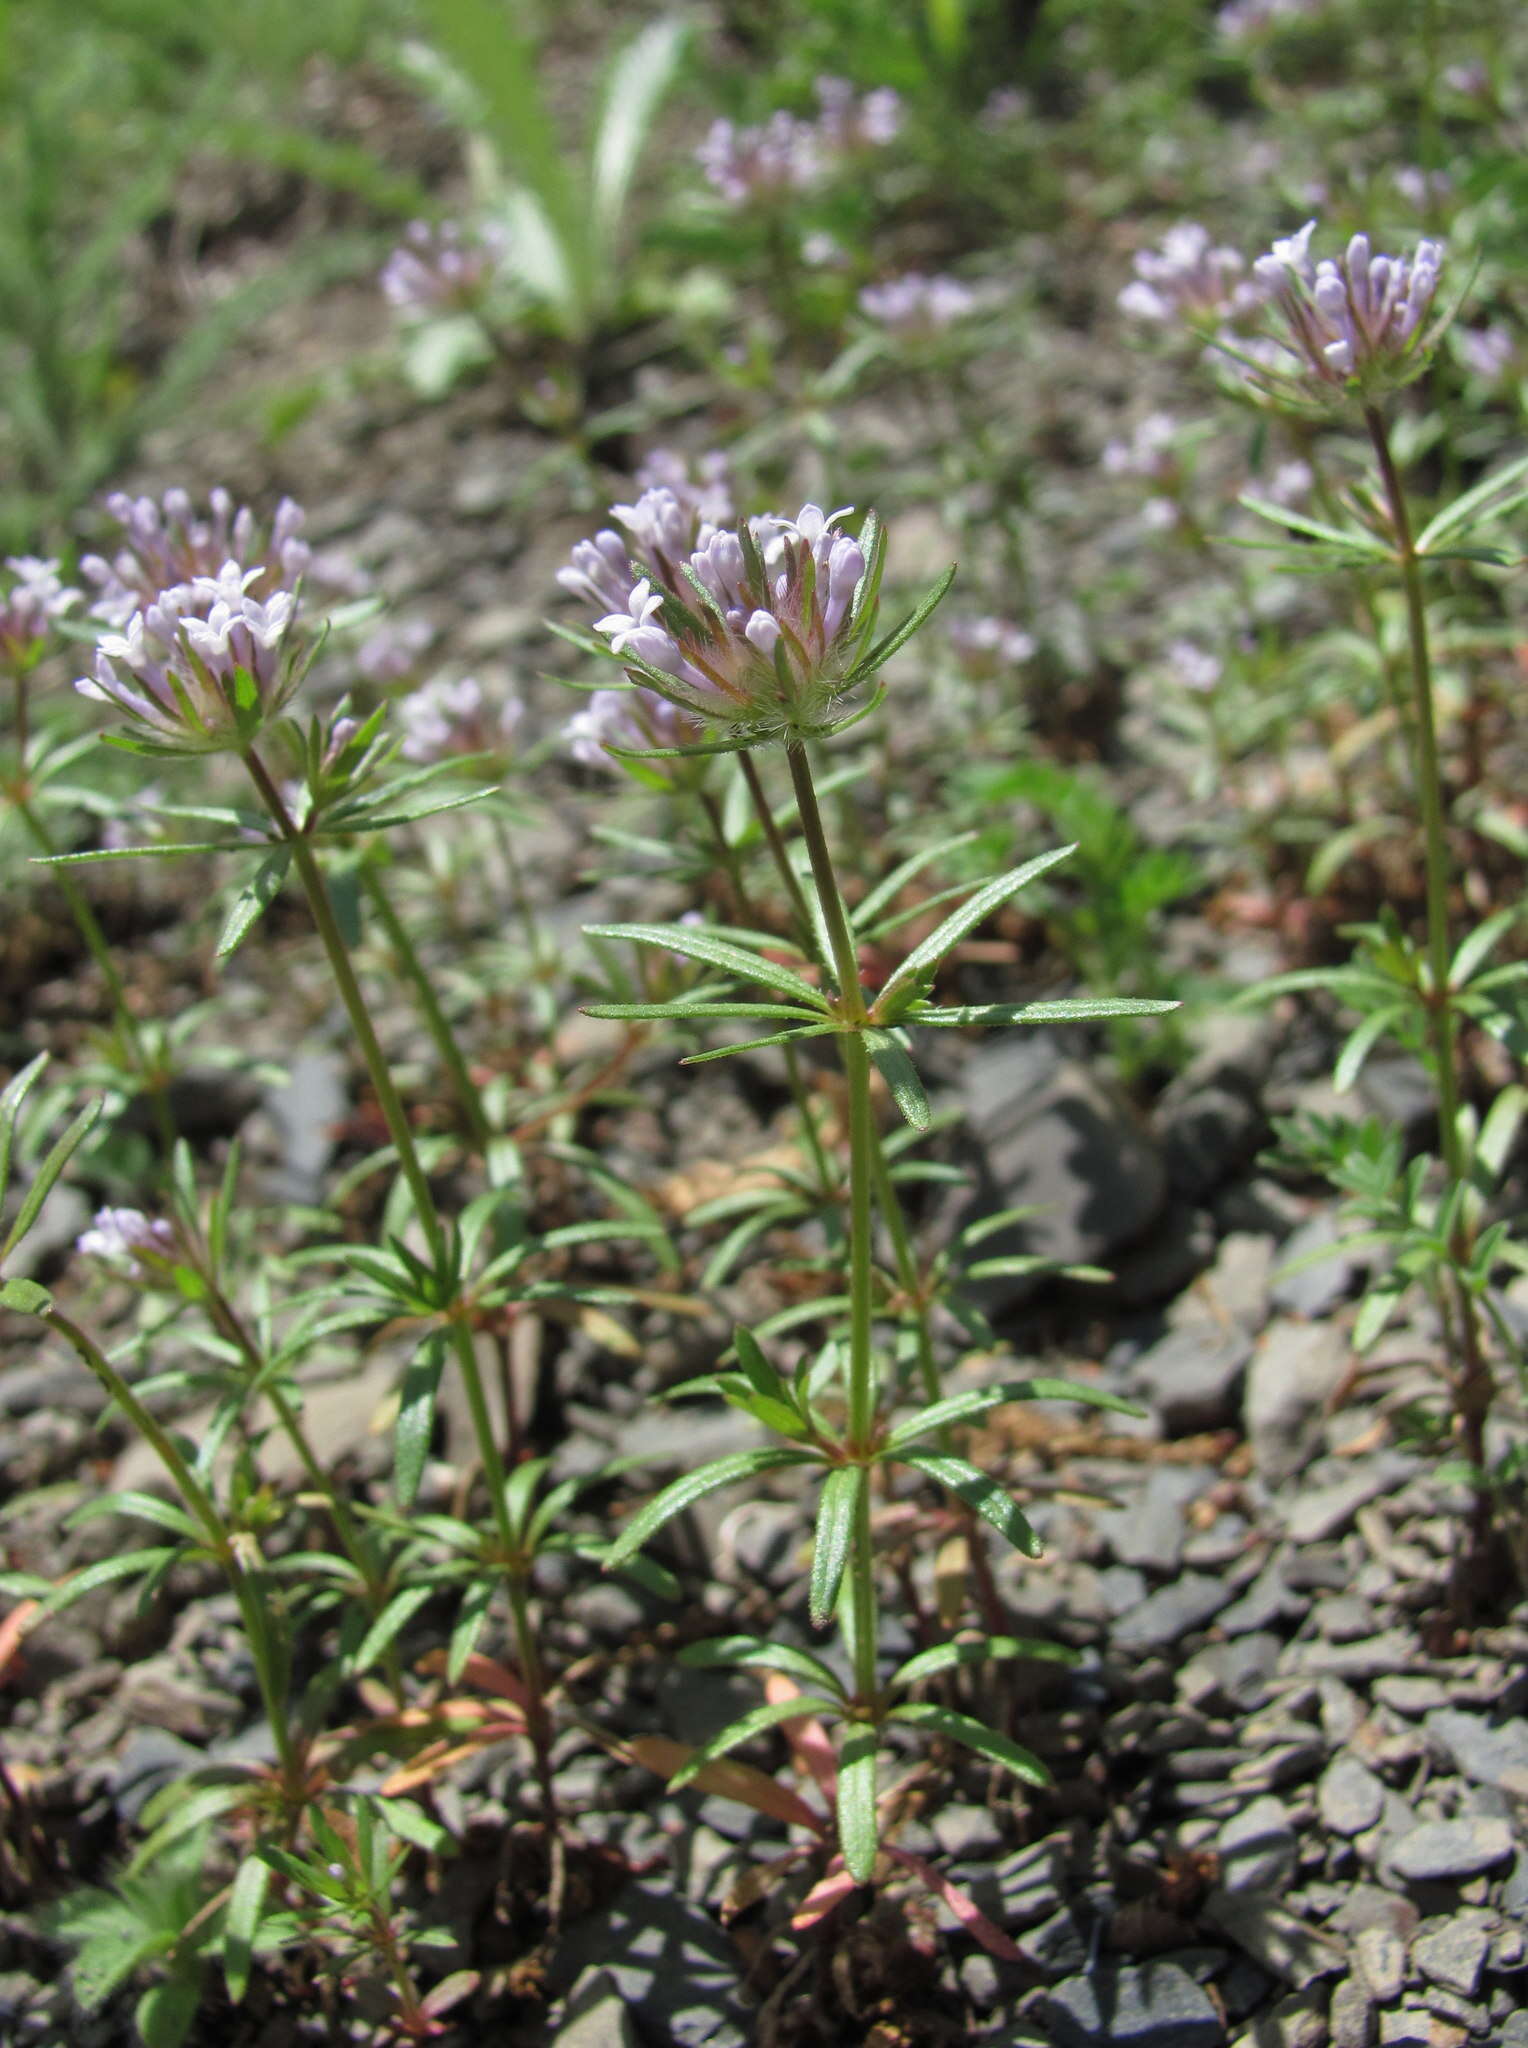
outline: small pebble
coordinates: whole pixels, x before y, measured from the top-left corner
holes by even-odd
[[[1505,1820],[1480,1818],[1424,1823],[1398,1838],[1389,1848],[1389,1865],[1395,1874],[1408,1881],[1472,1877],[1505,1861],[1513,1852],[1513,1832]]]
[[[1321,1778],[1318,1790],[1319,1810],[1323,1824],[1330,1830],[1345,1837],[1354,1836],[1375,1825],[1384,1807],[1384,1786],[1355,1756],[1339,1755],[1331,1763]]]

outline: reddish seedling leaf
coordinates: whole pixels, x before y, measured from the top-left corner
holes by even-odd
[[[1010,1962],[1022,1961],[1021,1953],[1011,1939],[963,1892],[951,1881],[914,1854],[885,1844],[885,1853],[908,1870],[922,1885],[945,1903],[970,1934],[995,1957]]]
[[[831,1812],[837,1798],[837,1777],[836,1754],[824,1724],[815,1716],[806,1715],[781,1725],[798,1766],[817,1783]],[[798,1696],[801,1688],[785,1674],[768,1673],[763,1680],[766,1697],[772,1703]]]
[[[803,1826],[821,1838],[827,1831],[827,1823],[796,1794],[754,1767],[723,1757],[705,1765],[690,1782],[692,1788],[735,1800],[788,1825]],[[693,1747],[662,1736],[645,1736],[620,1745],[620,1752],[666,1779],[674,1775],[693,1754]]]
[[[35,1599],[24,1599],[0,1621],[0,1683],[15,1668],[18,1676],[21,1668],[20,1655],[22,1641],[29,1623],[41,1604]]]
[[[511,1701],[525,1713],[530,1713],[532,1706],[530,1694],[518,1675],[483,1654],[474,1652],[466,1660],[458,1681],[466,1680],[486,1692]],[[447,1670],[448,1658],[445,1649],[436,1649],[420,1660],[419,1669],[431,1674],[443,1673]]]
[[[794,1929],[805,1930],[819,1924],[860,1886],[843,1864],[841,1857],[835,1856],[826,1873],[809,1891],[792,1916],[791,1924]]]

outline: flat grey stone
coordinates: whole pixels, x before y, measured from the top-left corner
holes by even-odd
[[[1333,1324],[1276,1319],[1265,1331],[1248,1367],[1244,1400],[1244,1421],[1258,1475],[1273,1489],[1302,1469],[1318,1441],[1325,1405],[1349,1369],[1350,1346],[1346,1335]]]
[[[743,2048],[748,2037],[744,2012],[736,1997],[739,1977],[736,1952],[724,1930],[700,1907],[657,1884],[629,1882],[604,1909],[569,1926],[558,1946],[553,1979],[569,1985],[592,1967],[607,1973],[613,1996],[641,2013],[645,2028],[663,2032],[680,2048]]]
[[[1221,1886],[1211,1893],[1202,1908],[1204,1918],[1248,1954],[1271,1975],[1299,1990],[1346,1967],[1346,1948],[1262,1893],[1232,1893]]]
[[[1385,1789],[1381,1781],[1356,1757],[1340,1753],[1323,1774],[1318,1789],[1318,1806],[1323,1825],[1333,1832],[1346,1837],[1358,1835],[1378,1822],[1383,1811]]]
[[[992,1855],[1003,1846],[1004,1836],[995,1816],[988,1808],[967,1804],[954,1804],[943,1808],[933,1816],[931,1824],[940,1849],[953,1862]]]
[[[1163,1097],[1155,1121],[1164,1149],[1169,1179],[1175,1194],[1196,1200],[1214,1191],[1255,1148],[1267,1126],[1258,1102],[1244,1088],[1215,1081],[1181,1096],[1171,1087]]]
[[[1394,1628],[1357,1642],[1335,1643],[1314,1640],[1289,1643],[1281,1662],[1286,1669],[1310,1676],[1327,1675],[1350,1680],[1370,1680],[1387,1673],[1405,1671],[1416,1659],[1415,1637],[1406,1629]]]
[[[1141,1965],[1068,1978],[1052,1989],[1041,2008],[1055,2048],[1224,2048],[1225,2028],[1209,1996],[1180,1965],[1169,1961],[1152,1961]]]
[[[1161,1149],[1127,1103],[1094,1070],[1068,1058],[1049,1034],[1031,1033],[994,1041],[974,1052],[961,1075],[970,1128],[982,1150],[983,1187],[976,1196],[983,1209],[1038,1204],[1036,1216],[988,1241],[984,1256],[1026,1251],[1062,1262],[1096,1262],[1141,1236],[1160,1214],[1167,1198],[1167,1176]],[[1010,1279],[991,1284],[992,1298],[1015,1304],[1033,1290],[1033,1281]]]
[[[1372,2048],[1376,2037],[1376,2017],[1374,2003],[1363,1984],[1349,1976],[1334,1989],[1328,2012],[1330,2048]]]
[[[1419,1717],[1447,1705],[1451,1696],[1449,1688],[1439,1679],[1424,1675],[1388,1674],[1378,1680],[1374,1688],[1374,1699],[1395,1712],[1410,1717]]]
[[[1497,1787],[1520,1797],[1528,1797],[1528,1721],[1520,1717],[1495,1725],[1483,1717],[1445,1706],[1428,1713],[1425,1724],[1428,1737],[1448,1758],[1457,1772],[1478,1784]]]
[[[1380,2048],[1435,2048],[1434,2015],[1424,2006],[1409,2006],[1398,2011],[1385,2012],[1380,2015]]]
[[[1403,1835],[1389,1847],[1388,1862],[1391,1870],[1406,1881],[1449,1880],[1471,1877],[1506,1861],[1514,1849],[1512,1830],[1505,1820],[1486,1818],[1473,1818],[1448,1821],[1425,1822]]]
[[[1492,1922],[1488,1916],[1459,1915],[1423,1924],[1412,1945],[1412,1960],[1428,1980],[1469,1999],[1475,1996],[1491,1945]]]
[[[1025,1962],[1047,1977],[1060,1978],[1082,1970],[1087,1961],[1088,1943],[1075,1917],[1069,1908],[1063,1908],[1045,1921],[1018,1936],[1015,1942]]]
[[[1216,1843],[1221,1865],[1222,1883],[1231,1893],[1279,1890],[1293,1878],[1296,1865],[1296,1840],[1287,1809],[1279,1799],[1267,1795],[1255,1798],[1222,1825]]]
[[[605,1969],[587,1970],[568,1996],[566,2016],[552,2039],[552,2048],[641,2048],[641,2041],[627,2004],[614,1989],[613,1979]]]
[[[1017,1851],[998,1862],[959,1867],[959,1882],[981,1909],[999,1925],[1011,1931],[1037,1924],[1053,1915],[1060,1904],[1067,1859],[1068,1837],[1056,1834]],[[959,1921],[942,1901],[939,1907],[939,1924],[949,1932],[959,1928]]]
[[[333,1052],[310,1049],[299,1051],[288,1063],[286,1082],[266,1093],[262,1107],[279,1135],[282,1164],[266,1177],[271,1198],[312,1205],[319,1201],[336,1131],[348,1113],[346,1061]]]
[[[1235,2048],[1326,2048],[1329,2038],[1325,2001],[1318,1989],[1290,1994],[1255,2017],[1246,2033],[1239,2037]]]
[[[1279,1248],[1269,1294],[1274,1310],[1312,1318],[1326,1314],[1350,1293],[1357,1272],[1355,1261],[1333,1249],[1344,1232],[1331,1211],[1322,1209],[1295,1229]],[[1329,1251],[1332,1255],[1316,1259],[1295,1273],[1287,1269],[1311,1254]]]
[[[1131,1393],[1157,1413],[1167,1436],[1185,1435],[1226,1426],[1237,1420],[1240,1390],[1254,1344],[1250,1332],[1233,1325],[1223,1329],[1203,1319],[1196,1319],[1170,1331],[1136,1359],[1131,1369]]]
[[[1261,1704],[1268,1692],[1269,1682],[1277,1666],[1283,1646],[1280,1638],[1270,1632],[1258,1631],[1232,1641],[1212,1643],[1197,1653],[1178,1673],[1178,1691],[1185,1702],[1201,1705],[1220,1697],[1236,1708],[1249,1711]]]
[[[1217,1627],[1229,1638],[1265,1629],[1278,1620],[1302,1616],[1310,1604],[1307,1598],[1290,1587],[1281,1562],[1275,1559],[1217,1619]]]
[[[1229,1601],[1231,1591],[1220,1578],[1197,1574],[1187,1574],[1159,1589],[1114,1625],[1110,1638],[1115,1648],[1130,1651],[1164,1649],[1214,1617]]]
[[[1186,1507],[1213,1483],[1214,1476],[1206,1467],[1157,1465],[1150,1468],[1144,1485],[1129,1507],[1099,1515],[1096,1525],[1120,1563],[1170,1575],[1178,1570],[1187,1531]]]
[[[1321,1541],[1340,1532],[1350,1523],[1358,1509],[1389,1490],[1416,1468],[1413,1459],[1377,1456],[1363,1461],[1352,1471],[1323,1485],[1303,1487],[1297,1492],[1284,1518],[1285,1532],[1292,1542],[1303,1544]]]
[[[1375,1611],[1368,1601],[1355,1594],[1323,1599],[1316,1608],[1315,1621],[1318,1632],[1325,1640],[1342,1643],[1359,1641],[1376,1633],[1377,1619]]]
[[[1404,1986],[1406,1971],[1406,1943],[1399,1934],[1386,1927],[1374,1925],[1362,1928],[1356,1933],[1353,1944],[1354,1956],[1363,1979],[1378,2004],[1387,2005],[1399,1997]]]
[[[1510,2014],[1491,2048],[1528,2048],[1528,2009]]]

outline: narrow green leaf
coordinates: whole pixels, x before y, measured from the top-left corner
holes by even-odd
[[[873,1062],[885,1081],[899,1110],[907,1123],[915,1130],[927,1131],[931,1120],[931,1111],[921,1079],[908,1052],[898,1039],[883,1031],[871,1029],[866,1032],[866,1040]]]
[[[374,1804],[389,1829],[398,1838],[430,1853],[439,1855],[449,1850],[453,1839],[448,1829],[425,1814],[414,1802],[405,1799],[377,1796]]]
[[[46,1068],[50,1055],[44,1051],[18,1071],[0,1092],[0,1198],[3,1198],[9,1179],[11,1157],[15,1126],[24,1098]]]
[[[843,1685],[828,1665],[812,1653],[799,1647],[738,1635],[703,1640],[686,1646],[679,1654],[678,1663],[689,1668],[713,1669],[720,1668],[760,1669],[774,1671],[831,1694],[843,1695]]]
[[[904,859],[856,905],[851,915],[851,922],[858,931],[868,926],[916,875],[950,853],[974,842],[981,835],[973,829],[947,838]]]
[[[97,1122],[102,1112],[103,1104],[99,1098],[81,1110],[44,1158],[24,1198],[8,1234],[0,1248],[0,1264],[4,1261],[30,1230],[43,1204],[74,1152]]]
[[[434,1596],[436,1589],[430,1582],[403,1588],[388,1601],[363,1638],[348,1666],[348,1675],[359,1677],[376,1662],[413,1616]]]
[[[1122,1017],[1151,1016],[1165,1014],[1182,1007],[1176,1000],[1100,997],[1040,1001],[1024,1004],[989,1004],[953,1007],[917,1005],[909,1011],[905,1021],[910,1025],[945,1028],[1010,1026],[1081,1022]]]
[[[272,1872],[270,1865],[257,1855],[249,1855],[241,1864],[231,1891],[223,1928],[223,1967],[230,2001],[236,2005],[242,2002],[247,1990],[254,1945]]]
[[[216,948],[216,957],[220,962],[230,957],[278,894],[291,863],[291,850],[284,845],[274,849],[262,860],[248,883],[238,896],[226,920]]]
[[[900,1455],[905,1447],[941,1429],[970,1420],[998,1406],[1017,1401],[1052,1399],[1077,1401],[1085,1405],[1137,1417],[1144,1413],[1137,1405],[1083,1383],[1045,1377],[996,1384],[949,1397],[896,1427],[886,1438],[886,1452]]]
[[[932,972],[956,943],[977,927],[997,906],[1073,852],[1076,847],[1068,845],[1038,856],[977,890],[960,909],[950,915],[900,963],[881,990],[877,1000],[877,1010],[894,1001],[902,991],[916,989],[923,977]]]
[[[763,1704],[731,1723],[692,1753],[669,1780],[669,1789],[676,1792],[692,1781],[705,1766],[759,1735],[787,1721],[811,1715],[837,1715],[841,1710],[841,1701],[827,1696],[801,1695]]]
[[[762,957],[728,941],[712,937],[702,929],[683,926],[618,924],[584,926],[585,935],[601,939],[615,939],[658,948],[719,968],[742,979],[772,987],[796,1000],[815,1016],[827,1013],[827,1000],[797,973],[778,961]]]
[[[684,1056],[678,1064],[687,1065],[707,1063],[787,1043],[829,1035],[836,1027],[826,1023],[816,1025],[796,1027],[785,1031],[707,1051]]]
[[[604,84],[591,153],[590,199],[594,230],[609,261],[612,257],[632,178],[659,107],[677,75],[689,31],[687,22],[672,17],[649,22],[619,53]]]
[[[1023,1555],[1034,1559],[1044,1553],[1041,1540],[1005,1487],[965,1459],[932,1452],[904,1453],[900,1461],[926,1474],[961,1498]]]
[[[1373,1011],[1356,1027],[1345,1042],[1333,1073],[1332,1086],[1340,1094],[1354,1086],[1366,1061],[1378,1042],[1405,1017],[1405,1008],[1400,1004]]]
[[[1052,1782],[1051,1774],[1040,1760],[1012,1740],[971,1717],[932,1703],[906,1703],[892,1709],[889,1717],[929,1731],[960,1743],[1006,1768],[1025,1782],[1040,1787],[1048,1787]]]
[[[822,1487],[816,1526],[810,1588],[810,1612],[813,1623],[822,1628],[832,1619],[852,1544],[855,1521],[866,1480],[865,1468],[860,1464],[841,1465],[829,1471]]]
[[[708,1493],[781,1467],[813,1461],[810,1453],[787,1447],[765,1447],[755,1450],[732,1454],[679,1477],[639,1511],[611,1545],[605,1561],[606,1569],[620,1564],[642,1548],[662,1525]]]
[[[600,1019],[622,1021],[693,1020],[763,1017],[817,1023],[822,1013],[782,1003],[734,1001],[719,1000],[698,1002],[590,1004],[583,1007],[583,1014]]]
[[[872,1879],[879,1847],[877,1807],[877,1731],[863,1724],[850,1724],[846,1729],[839,1747],[837,1814],[839,1841],[847,1868],[858,1884],[868,1884]]]
[[[1019,1659],[1074,1665],[1080,1660],[1080,1653],[1066,1645],[1028,1638],[984,1637],[979,1639],[946,1642],[916,1654],[897,1669],[888,1682],[890,1690],[897,1691],[955,1668]]]
[[[1376,560],[1390,560],[1394,552],[1390,545],[1360,528],[1340,528],[1320,522],[1296,511],[1244,493],[1238,501],[1243,507],[1271,524]]]
[[[872,647],[868,654],[857,663],[845,682],[850,686],[871,676],[907,642],[935,610],[949,589],[956,574],[956,565],[951,565],[905,618]]]
[[[436,1397],[446,1354],[445,1333],[434,1332],[418,1347],[405,1372],[394,1434],[394,1493],[401,1507],[409,1507],[415,1498],[428,1454],[433,1427]]]
[[[0,1282],[0,1308],[32,1316],[41,1316],[51,1307],[52,1297],[48,1290],[30,1279],[16,1278]]]
[[[74,1530],[104,1516],[118,1515],[148,1521],[190,1541],[199,1541],[205,1532],[183,1507],[137,1489],[128,1489],[105,1495],[87,1502],[67,1518],[66,1526]]]
[[[62,1611],[81,1598],[103,1586],[122,1579],[147,1574],[169,1563],[180,1555],[180,1545],[144,1548],[107,1557],[80,1569],[56,1588],[42,1604],[33,1624]]]

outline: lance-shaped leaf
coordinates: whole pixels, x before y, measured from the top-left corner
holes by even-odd
[[[446,1334],[433,1330],[416,1351],[405,1372],[394,1436],[394,1491],[400,1506],[410,1507],[417,1493],[432,1436],[437,1391],[446,1355]]]
[[[231,1891],[223,1928],[223,1967],[230,2000],[235,2005],[241,2003],[247,1989],[254,1947],[263,1912],[265,1898],[273,1872],[270,1865],[252,1853],[241,1864]]]
[[[892,1674],[887,1688],[896,1692],[953,1669],[1019,1659],[1076,1665],[1081,1653],[1065,1645],[1036,1639],[995,1636],[941,1643],[910,1657]]]
[[[907,1050],[897,1037],[883,1030],[867,1029],[865,1039],[875,1065],[885,1081],[905,1121],[916,1131],[927,1131],[931,1120],[931,1111],[921,1079]]]
[[[1176,1000],[1110,997],[1083,997],[1051,1000],[1039,1000],[1025,1004],[988,1004],[953,1007],[918,1005],[908,1012],[906,1023],[945,1028],[1052,1024],[1162,1015],[1182,1007]]]
[[[217,945],[216,957],[220,962],[229,958],[280,891],[292,858],[290,848],[283,846],[273,850],[260,863],[250,881],[240,893],[227,918]],[[258,1863],[245,1868],[264,1869]]]
[[[783,1003],[716,1000],[690,1001],[681,999],[670,1002],[594,1004],[584,1006],[584,1014],[599,1019],[622,1021],[688,1020],[697,1021],[731,1018],[768,1017],[780,1020],[817,1022],[821,1013]]]
[[[1029,1751],[974,1718],[932,1703],[906,1703],[892,1709],[889,1718],[909,1724],[958,1742],[1006,1768],[1028,1784],[1046,1788],[1052,1783],[1051,1775],[1043,1763]]]
[[[1244,493],[1238,501],[1243,507],[1270,524],[1341,550],[1376,560],[1391,560],[1394,552],[1390,543],[1360,527],[1341,528],[1324,523],[1291,509]]]
[[[789,1699],[766,1702],[731,1723],[699,1748],[674,1773],[669,1781],[671,1790],[679,1790],[696,1778],[707,1764],[723,1757],[746,1742],[784,1722],[804,1716],[825,1713],[836,1716],[841,1710],[841,1702],[828,1696],[794,1695]]]
[[[805,980],[782,963],[753,953],[728,941],[714,937],[703,930],[682,926],[621,924],[583,927],[587,937],[624,940],[665,950],[719,968],[739,978],[772,987],[805,1006],[812,1014],[821,1015],[828,1011],[826,999]]]
[[[22,1202],[15,1219],[0,1249],[0,1264],[4,1261],[30,1230],[44,1202],[75,1151],[100,1117],[103,1105],[98,1098],[81,1110],[44,1158]]]
[[[826,1625],[833,1615],[852,1545],[854,1525],[866,1479],[865,1467],[855,1463],[832,1468],[823,1483],[816,1526],[810,1588],[810,1612],[812,1620],[819,1627]]]
[[[679,1653],[678,1663],[687,1667],[704,1669],[725,1668],[756,1669],[780,1673],[816,1690],[842,1698],[844,1689],[840,1680],[823,1660],[803,1648],[740,1635],[707,1639],[687,1646]]]
[[[15,1126],[23,1101],[48,1064],[49,1055],[44,1051],[18,1071],[0,1092],[0,1198],[4,1195],[8,1183]]]
[[[946,919],[904,959],[882,987],[875,1007],[882,1022],[894,1020],[898,996],[916,991],[925,976],[931,975],[950,950],[973,930],[1000,904],[1076,850],[1074,845],[1067,845],[1036,857],[1007,874],[986,884]]]
[[[870,649],[869,653],[856,664],[845,680],[846,689],[873,675],[911,638],[937,607],[952,584],[956,573],[956,565],[951,565],[905,618]]]
[[[813,1453],[788,1447],[766,1447],[730,1455],[679,1477],[640,1510],[612,1544],[605,1558],[605,1569],[619,1565],[643,1547],[660,1526],[711,1491],[758,1476],[769,1470],[813,1461]]]
[[[942,840],[907,857],[885,876],[851,911],[851,922],[858,931],[863,931],[890,905],[908,882],[924,869],[950,853],[970,844],[980,836],[975,830],[969,830]]]
[[[945,1427],[968,1421],[1006,1403],[1046,1399],[1066,1400],[1138,1418],[1143,1412],[1137,1405],[1086,1384],[1057,1378],[1044,1377],[999,1383],[970,1390],[938,1402],[891,1430],[885,1442],[886,1453],[901,1456],[907,1447]]]
[[[879,1845],[876,1803],[877,1785],[877,1731],[863,1724],[849,1724],[839,1747],[837,1815],[840,1845],[850,1874],[862,1885],[872,1880]]]
[[[932,1452],[904,1453],[900,1461],[932,1478],[957,1495],[1026,1557],[1035,1558],[1043,1554],[1042,1541],[1005,1487],[965,1459]]]

